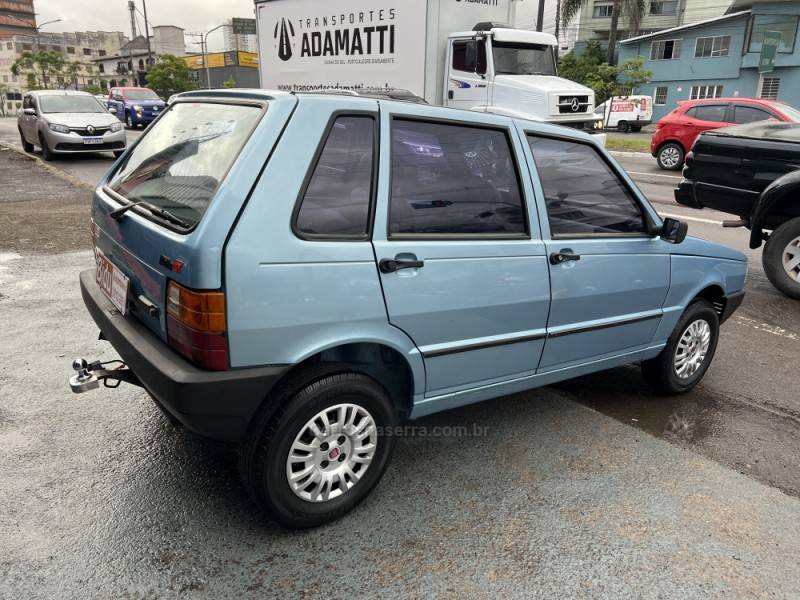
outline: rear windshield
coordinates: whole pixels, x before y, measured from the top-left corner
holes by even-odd
[[[174,105],[150,127],[113,175],[108,187],[131,202],[141,201],[167,211],[191,227],[198,223],[208,206],[218,186],[243,146],[261,114],[261,108],[254,106],[207,103],[180,103]]]
[[[149,89],[137,89],[135,90],[125,90],[123,93],[126,98],[132,100],[160,100],[159,96],[153,91]]]

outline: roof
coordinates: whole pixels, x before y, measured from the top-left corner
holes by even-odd
[[[657,38],[666,35],[704,26],[738,18],[746,16],[750,14],[749,9],[744,11],[733,13],[680,26],[662,30],[657,32],[630,38],[619,43],[622,45],[628,45],[643,40]]]
[[[77,90],[34,90],[29,93],[37,96],[46,96],[57,95],[64,96],[71,95],[92,96],[88,92]]]
[[[502,27],[504,28],[492,28],[490,32],[494,39],[501,42],[520,43],[557,46],[557,39],[551,34],[527,30]],[[477,33],[486,33],[486,31],[473,31],[451,33],[448,37],[451,38],[474,37]]]

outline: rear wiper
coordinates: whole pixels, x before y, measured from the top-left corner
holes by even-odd
[[[170,222],[186,229],[190,228],[190,224],[168,211],[149,203],[144,200],[139,200],[125,205],[109,213],[109,216],[119,221],[124,214],[135,206],[141,206],[145,208],[150,212],[166,221]]]

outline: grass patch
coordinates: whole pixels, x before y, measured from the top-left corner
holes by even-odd
[[[606,148],[610,150],[636,152],[644,152],[649,153],[650,149],[650,140],[646,139],[636,138],[623,135],[614,135],[609,133],[607,135]]]

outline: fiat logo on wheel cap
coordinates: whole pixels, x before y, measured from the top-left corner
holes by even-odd
[[[329,454],[329,458],[330,460],[334,460],[340,455],[341,451],[339,448],[335,448],[331,450]]]

